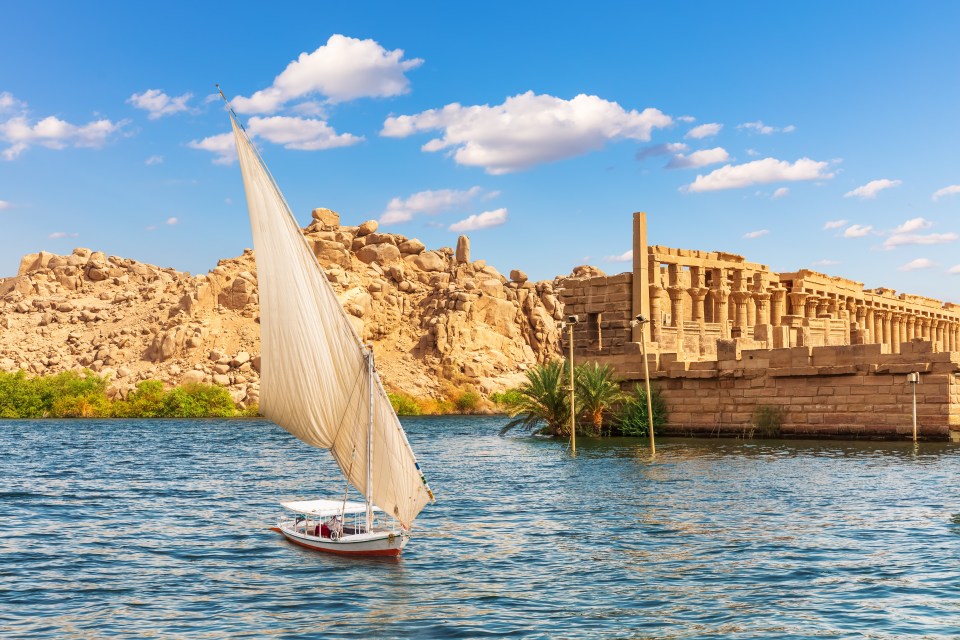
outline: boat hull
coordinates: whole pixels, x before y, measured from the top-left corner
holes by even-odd
[[[312,550],[340,555],[361,556],[399,556],[410,537],[404,532],[376,532],[369,534],[362,534],[344,537],[336,541],[316,536],[307,535],[282,526],[272,528],[281,534],[290,542]]]

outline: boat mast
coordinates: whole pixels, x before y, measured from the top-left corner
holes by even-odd
[[[372,495],[373,473],[373,448],[372,444],[373,430],[373,393],[374,371],[373,350],[372,345],[368,345],[366,352],[366,356],[368,373],[368,418],[366,462],[367,477],[366,486],[366,530],[369,534],[373,525],[373,510]]]

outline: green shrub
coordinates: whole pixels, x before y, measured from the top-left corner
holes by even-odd
[[[223,417],[232,417],[237,415],[237,408],[228,391],[221,386],[198,383],[190,383],[172,389],[164,395],[161,412],[162,417],[173,418]]]
[[[480,395],[471,390],[467,390],[456,397],[453,402],[454,406],[459,414],[475,412],[481,401]]]
[[[758,405],[751,414],[751,428],[747,436],[752,438],[756,430],[761,437],[766,438],[775,438],[780,436],[781,432],[781,428],[786,416],[787,412],[785,408],[781,406]]]
[[[165,392],[163,382],[156,380],[147,380],[138,383],[135,390],[127,395],[126,400],[115,402],[113,408],[113,417],[134,418],[154,418],[163,417]]]
[[[517,389],[509,389],[502,392],[495,392],[489,396],[490,401],[502,408],[507,408],[518,403],[521,398],[521,392]]]
[[[397,415],[414,416],[421,415],[423,411],[420,404],[416,399],[409,395],[401,392],[387,394],[393,408]]]
[[[649,421],[645,384],[637,384],[632,394],[628,395],[616,414],[615,421],[616,429],[625,436],[647,436],[649,429]],[[656,386],[651,386],[651,402],[653,413],[654,434],[658,434],[668,418],[668,411],[666,402]]]
[[[43,401],[33,380],[27,378],[25,372],[21,370],[15,373],[0,372],[0,418],[38,418],[44,416],[44,406]]]

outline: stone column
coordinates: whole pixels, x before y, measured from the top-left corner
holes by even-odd
[[[830,313],[831,317],[835,319],[842,319],[840,311],[839,299],[831,297],[828,301],[827,306],[827,312]]]
[[[940,320],[935,320],[935,342],[938,350],[943,351],[944,349],[944,342],[943,338],[944,330],[944,321]]]
[[[776,287],[770,290],[771,294],[771,312],[770,323],[775,326],[781,326],[781,318],[784,313],[784,305],[786,294],[786,289],[782,287]]]
[[[876,315],[875,310],[871,307],[866,307],[866,329],[868,333],[868,342],[872,344],[879,342],[877,331]]]
[[[752,327],[758,324],[756,303],[752,293],[746,298],[747,312],[747,319],[745,327]]]
[[[866,327],[866,316],[867,308],[862,304],[856,304],[856,323],[858,338],[858,344],[864,344],[868,342],[869,338]]]
[[[667,290],[671,303],[672,326],[676,327],[677,345],[677,353],[684,351],[682,347],[683,341],[683,298],[686,290],[680,286],[669,286]]]
[[[916,335],[916,318],[913,314],[907,313],[905,320],[907,341],[911,341]]]
[[[739,330],[739,334],[742,336],[746,335],[747,329],[747,302],[750,296],[749,292],[743,291],[734,291],[732,294],[736,310],[734,327]]]
[[[891,335],[892,340],[891,345],[891,353],[900,353],[901,349],[901,315],[896,312],[890,313]]]
[[[882,343],[886,345],[892,349],[892,335],[890,321],[890,312],[886,310],[879,311],[879,318],[882,324]]]
[[[756,304],[756,320],[755,324],[773,324],[770,321],[770,309],[769,302],[771,297],[771,293],[761,292],[752,294]]]
[[[714,289],[714,297],[717,303],[717,312],[716,317],[721,329],[721,336],[725,339],[730,339],[729,316],[729,299],[731,292],[730,288],[724,284],[719,287]]]
[[[900,321],[899,325],[900,329],[900,342],[901,344],[909,340],[907,330],[907,322],[908,316],[906,312],[900,312]]]
[[[651,314],[650,316],[651,332],[651,339],[655,342],[660,343],[662,336],[662,302],[664,289],[658,285],[651,285],[649,289]]]
[[[930,340],[930,319],[926,317],[921,317],[919,320],[920,325],[921,337],[923,340],[928,341]]]
[[[805,309],[807,294],[803,292],[791,292],[787,294],[791,305],[791,315],[804,317],[805,313]]]
[[[960,328],[955,322],[952,326],[950,337],[950,351],[954,352],[958,350],[958,337],[960,337]]]
[[[816,318],[819,298],[815,296],[808,296],[806,303],[805,312],[804,314],[806,318]]]
[[[699,323],[701,326],[705,323],[704,314],[704,299],[709,290],[704,287],[690,287],[687,291],[691,298],[692,302],[692,321]]]
[[[830,302],[829,298],[825,297],[820,297],[817,302],[816,313],[816,317],[829,314],[829,308]]]

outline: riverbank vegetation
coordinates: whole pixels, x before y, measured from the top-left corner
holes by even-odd
[[[634,436],[648,436],[649,423],[646,390],[642,383],[625,393],[610,367],[592,363],[574,367],[573,385],[576,429],[578,434],[593,436],[613,435]],[[570,377],[568,364],[554,361],[538,365],[527,372],[527,380],[519,387],[503,396],[503,404],[512,418],[501,433],[520,427],[535,432],[553,436],[570,436]],[[655,434],[666,422],[668,414],[666,403],[656,388],[652,387],[651,398]]]
[[[28,377],[21,371],[14,373],[0,372],[0,418],[188,418],[257,416],[257,406],[240,409],[224,387],[193,382],[167,390],[161,381],[151,380],[142,381],[124,397],[107,395],[109,380],[91,372],[68,371],[49,376]]]

